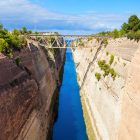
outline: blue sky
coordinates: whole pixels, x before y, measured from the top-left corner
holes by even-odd
[[[14,28],[22,28],[20,27],[25,26],[28,28],[33,30],[44,31],[58,31],[62,33],[77,34],[88,34],[97,32],[102,31],[111,30],[115,28],[120,28],[121,24],[126,21],[127,21],[128,17],[133,14],[137,14],[140,18],[140,0],[84,0],[31,0],[0,0],[0,22],[4,24],[6,28],[10,30]]]
[[[47,8],[48,10],[53,11],[65,13],[80,13],[89,11],[108,12],[125,12],[129,11],[136,12],[140,12],[140,7],[139,9],[140,1],[138,0],[68,0],[70,1],[66,0],[31,0],[31,1],[36,3]]]

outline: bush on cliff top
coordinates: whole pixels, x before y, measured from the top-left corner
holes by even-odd
[[[20,50],[23,46],[26,46],[26,41],[24,37],[20,36],[20,31],[16,30],[13,30],[13,32],[7,32],[9,31],[5,29],[4,30],[3,25],[0,24],[0,52],[3,53],[9,57],[12,57],[12,52],[16,50]]]

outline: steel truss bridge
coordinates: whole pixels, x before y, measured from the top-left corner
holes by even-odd
[[[90,40],[94,39],[98,39],[102,40],[100,39],[111,38],[109,37],[93,35],[60,35],[56,34],[55,36],[55,34],[49,35],[35,34],[31,34],[26,37],[29,43],[35,45],[44,46],[46,48],[75,48],[80,47],[84,48],[84,47],[88,48],[87,47],[83,45]]]

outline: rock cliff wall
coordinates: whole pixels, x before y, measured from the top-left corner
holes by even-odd
[[[119,39],[109,39],[108,41],[104,40],[94,39],[89,41],[83,40],[84,47],[78,48],[73,50],[73,54],[74,60],[76,64],[77,78],[79,83],[81,95],[81,99],[85,118],[86,122],[87,131],[89,139],[93,139],[93,133],[96,140],[125,140],[129,139],[134,140],[139,137],[138,130],[140,129],[139,116],[140,115],[138,106],[139,96],[139,88],[140,84],[138,82],[138,77],[135,76],[140,74],[138,70],[139,59],[138,52],[136,53],[137,49],[140,47],[140,43],[133,41],[131,41],[126,38]],[[131,67],[130,73],[132,74],[128,74],[129,67]],[[129,93],[133,96],[128,97]],[[135,79],[135,83],[131,82]],[[137,65],[134,64],[137,63]],[[137,83],[137,85],[134,84]],[[134,102],[131,101],[134,100]],[[133,111],[134,115],[132,113]],[[131,133],[128,132],[131,131]]]
[[[27,47],[18,52],[14,52],[14,59],[9,59],[0,53],[0,125],[0,140],[43,140],[50,139],[51,135],[51,130],[57,111],[57,104],[58,88],[61,83],[60,77],[59,75],[61,74],[65,57],[65,49],[47,49],[39,46],[35,46],[29,43]]]
[[[119,140],[139,140],[140,138],[140,132],[139,134],[140,126],[140,90],[140,49],[139,47],[133,59],[132,58],[132,62],[129,66],[128,72],[128,76],[126,81],[125,90],[122,101],[122,107],[121,118],[119,134]]]

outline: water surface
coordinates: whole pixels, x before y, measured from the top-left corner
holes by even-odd
[[[74,62],[72,56],[71,50],[69,49],[67,49],[66,54],[66,59],[65,63],[64,68],[63,80],[62,85],[60,89],[59,98],[59,103],[58,116],[57,120],[54,125],[53,132],[53,140],[88,140],[86,133],[86,130],[83,115],[81,103],[80,101],[79,88],[76,77],[76,74]]]

